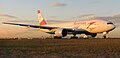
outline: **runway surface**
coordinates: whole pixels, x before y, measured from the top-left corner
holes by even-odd
[[[120,58],[120,40],[119,38],[115,39],[114,38],[112,39],[31,39],[27,40],[29,39],[20,40],[16,39],[12,40],[8,39],[9,40],[0,40],[0,58]]]

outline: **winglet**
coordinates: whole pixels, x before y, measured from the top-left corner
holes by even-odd
[[[45,25],[46,23],[46,22],[39,9],[38,12],[38,16],[39,24],[41,25]]]

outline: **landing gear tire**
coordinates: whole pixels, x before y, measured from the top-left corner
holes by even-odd
[[[108,37],[105,36],[109,33],[107,32],[103,32],[103,37],[104,39]]]
[[[93,33],[92,35],[91,33],[90,39],[93,38],[91,39],[95,39],[95,36],[97,36],[97,33]]]
[[[94,39],[97,34],[95,33],[91,33],[93,34],[82,34],[84,35],[83,38],[88,39]]]
[[[103,36],[104,39],[108,37],[104,36]]]
[[[87,35],[87,39],[89,39],[94,38],[90,35]]]
[[[96,35],[97,37],[97,33],[95,33],[91,34],[91,35],[94,39]]]
[[[72,39],[78,39],[78,38],[74,32],[73,37],[70,38]]]
[[[78,37],[74,36],[76,37],[72,36],[74,37],[71,37],[71,39],[78,39]]]
[[[54,39],[61,39],[63,37],[59,37],[55,36]]]

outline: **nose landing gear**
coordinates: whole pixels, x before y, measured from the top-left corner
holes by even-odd
[[[103,32],[103,38],[107,38],[107,36],[105,36],[109,33],[107,32]]]

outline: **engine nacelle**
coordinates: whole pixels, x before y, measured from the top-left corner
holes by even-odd
[[[58,37],[63,37],[67,35],[67,30],[65,29],[59,29],[55,31],[55,36]]]

